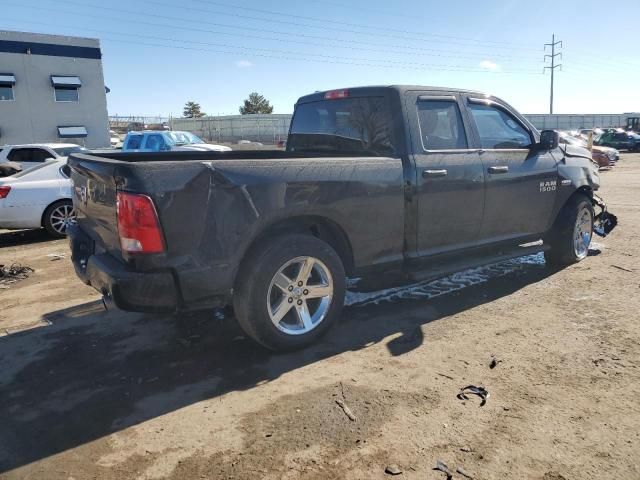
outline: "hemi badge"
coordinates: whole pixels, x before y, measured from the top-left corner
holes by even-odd
[[[561,184],[562,186],[569,185],[573,182],[569,179],[563,179],[561,182]]]

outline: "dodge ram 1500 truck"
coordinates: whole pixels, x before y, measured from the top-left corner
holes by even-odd
[[[569,264],[586,258],[592,234],[595,206],[605,209],[593,192],[599,188],[598,168],[587,149],[559,144],[556,131],[539,131],[502,99],[472,91],[414,86],[359,87],[314,93],[297,100],[285,151],[114,153],[73,154],[69,160],[78,223],[68,231],[77,276],[103,294],[107,303],[131,311],[170,312],[232,305],[237,319],[247,334],[268,348],[282,350],[300,348],[316,340],[336,321],[344,302],[346,278],[362,278],[360,287],[412,280],[433,278],[466,268],[543,250],[548,263]]]

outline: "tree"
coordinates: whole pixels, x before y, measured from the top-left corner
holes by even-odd
[[[249,114],[271,114],[273,111],[273,106],[271,106],[268,100],[261,95],[256,92],[254,92],[249,95],[248,99],[244,100],[244,105],[239,107],[239,110],[242,115]]]
[[[183,111],[183,117],[188,118],[198,118],[202,117],[206,115],[206,113],[202,112],[200,104],[192,101],[188,101],[185,105]]]

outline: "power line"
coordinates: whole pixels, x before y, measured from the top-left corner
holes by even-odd
[[[289,60],[313,63],[327,63],[341,65],[361,66],[365,67],[388,68],[416,70],[423,70],[426,64],[421,65],[414,65],[410,64],[402,65],[374,63],[371,59],[362,59],[339,57],[320,58],[294,57],[287,55],[283,55],[267,53],[258,53],[252,52],[245,55],[250,57],[273,58],[283,60]],[[168,43],[146,42],[139,41],[134,44],[144,46],[196,51],[212,53],[217,53],[234,55],[238,55],[238,52],[234,51],[167,44]],[[430,67],[436,68],[438,72],[443,71],[463,73],[511,73],[536,74],[532,71],[520,72],[495,72],[479,69],[470,69],[463,66],[451,65],[438,65],[434,64]],[[131,45],[133,41],[101,36],[101,40],[106,41],[125,43]],[[113,32],[112,34],[128,36],[135,36],[147,38],[162,38],[160,37],[145,37],[144,35],[130,34],[126,34]],[[66,28],[73,28],[76,30],[85,30],[94,32],[94,30],[69,26]],[[165,41],[182,41],[180,40],[162,39]],[[230,48],[240,48],[238,47],[227,47]]]
[[[472,38],[448,35],[421,32],[378,26],[367,25],[341,21],[332,20],[327,18],[322,18],[309,16],[305,16],[288,13],[284,13],[276,11],[237,5],[211,0],[193,0],[201,3],[249,11],[251,11],[290,18],[294,18],[313,21],[366,29],[375,29],[377,32],[381,30],[392,32],[431,37],[436,37],[448,39],[455,39],[476,43],[482,43],[494,45],[507,45],[511,47],[515,44],[512,42],[505,42],[486,40],[479,41]],[[529,50],[535,51],[535,49],[529,48],[525,48]]]
[[[191,40],[175,39],[164,37],[131,33],[124,33],[107,30],[79,27],[87,31],[146,39],[176,42],[191,44],[235,49],[246,50],[250,52],[257,51],[273,54],[288,56],[303,55],[308,55],[304,52],[285,50],[258,48]],[[403,65],[418,68],[428,67],[456,71],[459,69],[466,72],[471,70],[468,66],[462,65],[438,64],[433,64],[410,62],[404,62],[392,60],[377,59],[328,55],[313,53],[314,57],[324,58],[332,60],[338,60],[360,62],[365,62],[368,64],[387,63],[393,65]],[[513,69],[509,72],[535,73],[534,70]],[[44,22],[33,22],[27,21],[24,23],[36,23],[42,25],[50,25]],[[78,28],[77,26],[56,24],[62,26],[69,28]],[[478,73],[485,70],[477,69]]]
[[[201,20],[198,22],[225,28],[247,30],[284,35],[293,35],[333,42],[341,42],[342,45],[333,46],[321,43],[297,40],[273,38],[243,33],[233,33],[200,28],[193,26],[182,26],[173,24],[167,24],[104,15],[100,18],[111,20],[180,30],[194,32],[212,33],[237,37],[252,38],[263,40],[268,40],[336,48],[346,48],[345,44],[354,43],[360,45],[367,45],[379,47],[404,48],[411,48],[411,51],[405,52],[393,50],[383,50],[379,48],[369,48],[349,46],[348,48],[357,50],[400,54],[405,55],[415,55],[443,57],[450,58],[453,54],[460,58],[485,58],[489,57],[507,61],[515,57],[498,54],[486,54],[474,52],[463,52],[459,50],[433,49],[357,41],[348,39],[326,39],[325,37],[269,30],[211,22]],[[7,2],[6,4],[21,8],[44,10],[76,16],[96,18],[95,14],[82,13],[75,11],[63,10],[59,8],[51,8]],[[150,13],[119,9],[119,12],[134,15],[141,15],[176,21],[192,22],[191,18],[172,17]],[[89,5],[68,0],[59,0],[59,3],[65,3],[103,10],[111,12],[112,8]],[[425,52],[441,52],[439,54]]]
[[[551,54],[544,54],[544,60],[546,63],[547,58],[550,58],[551,66],[545,66],[544,71],[549,69],[551,73],[550,92],[550,114],[553,114],[554,86],[554,74],[556,68],[561,68],[563,64],[556,64],[555,60],[558,55],[562,58],[562,53],[556,53],[555,49],[558,44],[562,48],[562,41],[555,41],[555,34],[553,34],[551,43],[544,46],[545,50],[547,46],[551,46]]]
[[[255,53],[253,51],[245,55],[252,57],[270,58],[317,63],[326,63],[343,65],[360,66],[382,68],[407,69],[417,69],[422,70],[426,67],[431,67],[436,68],[438,72],[445,71],[464,73],[498,73],[537,74],[533,71],[511,72],[497,72],[480,69],[470,69],[463,66],[452,65],[422,64],[385,64],[375,63],[370,59],[360,59],[344,57],[332,57],[322,58],[292,57],[291,54],[304,55],[301,53],[289,52],[289,55],[267,53],[272,51],[265,49],[265,53]],[[226,54],[238,55],[237,51],[225,50],[166,44],[168,43],[146,42],[137,41],[136,45],[155,47]],[[164,41],[168,41],[187,42],[180,40],[164,39],[161,37],[151,37],[142,35],[110,32],[110,34],[156,39],[160,39]],[[131,40],[126,40],[102,36],[100,40],[125,43],[131,46]],[[76,26],[67,26],[67,28],[96,32],[96,30],[74,27]],[[245,48],[253,50],[247,47],[241,47],[227,46],[227,48]],[[27,23],[36,23],[34,22],[24,22]]]
[[[328,30],[359,35],[394,38],[403,40],[424,41],[424,39],[418,39],[414,37],[402,35],[388,34],[378,32],[372,33],[335,27],[314,25],[310,24],[283,20],[276,22],[280,24],[319,29],[324,31]],[[241,14],[216,11],[195,7],[187,6],[182,4],[178,6],[174,3],[170,3],[148,0],[140,0],[158,6],[169,8],[179,8],[182,10],[189,10],[207,13],[211,13],[249,20],[273,23],[273,20],[269,20],[264,18]],[[433,42],[444,43],[466,47],[475,46],[483,43],[481,41],[470,40],[463,43],[446,40],[430,40]],[[71,0],[60,0],[56,3],[65,3],[92,8],[106,9],[112,11],[114,7],[103,7],[82,2],[74,2]],[[499,48],[514,50],[523,49],[522,47],[504,46]],[[158,16],[160,15],[143,12],[147,16]],[[193,18],[188,18],[183,20],[193,23]],[[201,19],[197,19],[199,23],[209,23]],[[119,8],[117,8],[121,12],[125,11]],[[528,49],[531,51],[537,51],[534,49]],[[170,18],[177,19],[177,17],[168,17]],[[491,48],[496,48],[494,44]]]

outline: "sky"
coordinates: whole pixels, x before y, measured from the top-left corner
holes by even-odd
[[[600,0],[472,1],[388,0],[180,0],[1,0],[0,29],[90,37],[101,40],[109,114],[180,116],[186,101],[197,101],[205,112],[212,115],[235,114],[247,95],[256,90],[270,101],[276,113],[291,113],[297,98],[313,91],[364,85],[405,84],[440,86],[481,90],[502,98],[524,113],[549,113],[550,73],[544,73],[544,43],[551,43],[553,33],[560,42],[556,59],[563,67],[556,69],[554,113],[618,113],[640,111],[640,47],[637,36],[640,13],[640,0],[620,0],[610,5]]]

